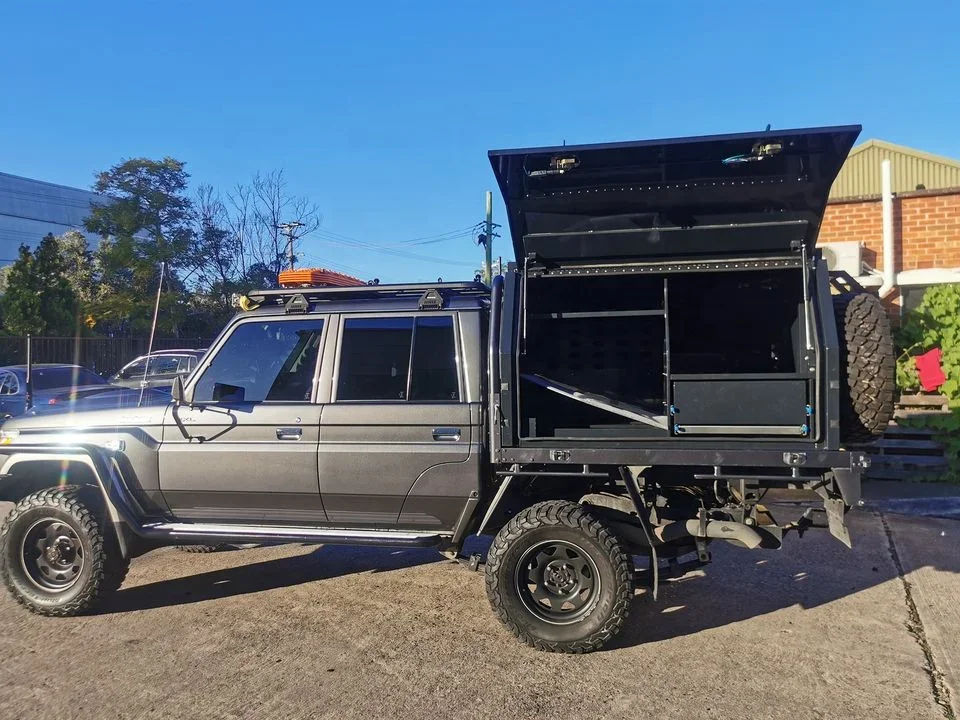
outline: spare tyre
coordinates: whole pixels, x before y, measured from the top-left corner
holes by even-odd
[[[882,433],[892,418],[894,409],[895,375],[894,345],[889,320],[882,304],[876,296],[864,291],[840,294],[833,297],[839,344],[840,388],[840,433],[842,442],[865,442]]]

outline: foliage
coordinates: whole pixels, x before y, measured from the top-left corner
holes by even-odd
[[[951,410],[949,414],[922,415],[903,419],[902,424],[915,427],[923,427],[935,431],[935,439],[944,444],[949,466],[948,471],[937,479],[943,481],[960,483],[960,285],[937,285],[927,289],[918,308],[907,316],[897,336],[898,345],[901,351],[897,364],[897,382],[901,390],[914,390],[920,387],[914,360],[915,356],[937,347],[941,348],[943,369],[947,379],[940,391],[950,399]]]
[[[904,391],[919,388],[919,380],[917,376],[913,357],[938,346],[943,353],[942,364],[947,379],[940,391],[952,400],[960,400],[960,285],[935,285],[927,289],[918,308],[907,316],[897,336],[898,346],[901,350],[897,365],[898,386]]]
[[[93,332],[121,336],[144,335],[150,331],[162,263],[166,265],[160,300],[157,331],[164,336],[207,336],[216,334],[234,311],[233,297],[257,287],[277,287],[278,273],[288,262],[288,240],[279,227],[283,223],[298,223],[295,240],[319,227],[321,217],[317,206],[308,199],[290,194],[282,171],[255,174],[249,184],[238,184],[225,200],[209,185],[200,186],[195,194],[189,194],[189,176],[182,161],[167,156],[160,160],[137,158],[124,160],[97,175],[94,189],[106,199],[93,205],[84,227],[101,238],[96,247],[90,248],[84,235],[73,230],[58,238],[45,238],[34,252],[24,246],[15,265],[0,271],[0,320],[4,332],[12,334],[72,334],[91,315]]]
[[[176,311],[186,288],[179,274],[193,266],[193,203],[185,193],[189,177],[180,161],[168,157],[158,161],[142,158],[126,160],[98,175],[95,189],[112,200],[108,203],[93,206],[85,227],[103,238],[96,254],[99,273],[99,293],[91,300],[90,311],[105,330],[124,333],[145,333],[149,331],[161,263],[166,263],[167,271],[161,304],[171,311],[159,315],[158,327],[162,333],[176,335],[184,313]]]
[[[283,223],[299,223],[295,237],[301,237],[317,229],[320,225],[322,217],[317,206],[306,197],[290,195],[282,169],[264,174],[255,173],[249,185],[237,185],[227,196],[230,229],[239,240],[241,251],[239,276],[243,281],[255,276],[259,281],[264,275],[272,278],[275,284],[278,273],[288,265],[288,240],[279,227]],[[255,265],[258,269],[254,276],[249,275]]]
[[[65,275],[66,266],[61,257],[57,240],[52,234],[47,234],[33,253],[25,244],[20,246],[17,260],[8,272],[6,290],[0,302],[5,327],[10,334],[24,335],[29,334],[63,336],[75,334],[77,325],[78,299]]]
[[[57,243],[58,251],[63,264],[63,273],[79,302],[82,309],[88,308],[94,300],[96,293],[97,262],[89,249],[86,237],[78,231],[71,230],[55,238]]]

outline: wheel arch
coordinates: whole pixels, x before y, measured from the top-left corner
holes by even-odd
[[[0,501],[16,502],[30,494],[44,489],[67,485],[92,486],[100,488],[92,465],[82,457],[66,456],[59,458],[20,456],[11,456],[3,466],[0,484]]]
[[[45,489],[68,485],[87,486],[103,505],[104,513],[112,529],[123,557],[130,557],[135,543],[136,522],[125,498],[126,494],[111,470],[111,461],[103,456],[100,448],[90,447],[51,448],[46,446],[9,447],[10,452],[0,468],[0,499],[16,502],[30,494]]]

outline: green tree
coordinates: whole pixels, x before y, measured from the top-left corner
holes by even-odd
[[[167,271],[161,304],[171,311],[161,313],[158,324],[161,332],[176,335],[184,315],[186,288],[183,276],[195,269],[194,236],[194,204],[186,194],[189,177],[181,161],[167,157],[162,160],[139,158],[126,160],[99,174],[94,187],[96,191],[110,198],[110,202],[94,206],[85,224],[89,231],[99,234],[103,239],[96,254],[100,277],[100,292],[92,308],[95,315],[107,328],[122,332],[146,332],[149,327],[161,263],[166,263]]]
[[[81,312],[86,312],[90,307],[95,299],[98,274],[96,261],[89,249],[87,239],[82,233],[75,230],[70,230],[56,238],[59,252],[63,264],[64,274],[79,301]]]
[[[61,256],[57,239],[49,233],[32,253],[26,245],[21,245],[17,260],[8,272],[6,291],[0,301],[5,330],[14,335],[53,335],[66,336],[74,334],[78,329],[77,320],[78,300],[65,274],[65,266]]]

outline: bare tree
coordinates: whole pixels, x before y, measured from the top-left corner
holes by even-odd
[[[230,227],[240,246],[240,266],[243,276],[247,276],[255,265],[269,272],[275,278],[284,267],[288,240],[281,232],[278,226],[286,222],[301,222],[300,237],[319,228],[322,216],[317,205],[304,196],[293,196],[288,191],[287,184],[282,170],[275,170],[265,174],[255,173],[249,185],[239,185],[228,196],[231,212]]]
[[[211,185],[201,185],[198,189],[194,203],[195,273],[198,285],[204,290],[224,293],[237,279],[240,274],[241,258],[240,248],[231,226],[231,219],[223,202]]]

